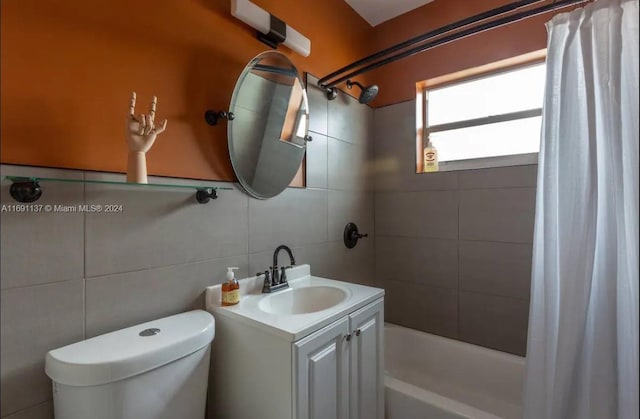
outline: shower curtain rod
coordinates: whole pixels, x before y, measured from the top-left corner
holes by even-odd
[[[415,37],[363,58],[337,70],[319,80],[318,83],[321,84],[330,79],[354,68],[372,61],[383,56],[387,55],[410,46],[424,41],[434,37],[456,29],[507,13],[532,4],[538,3],[545,0],[521,0],[469,17]]]
[[[550,4],[488,22],[441,38],[412,48],[379,61],[374,60],[417,43],[423,42],[460,28],[492,18],[543,0],[526,0],[509,4],[442,27],[414,38],[408,40],[379,52],[366,57],[344,67],[318,80],[318,86],[328,90],[349,79],[382,66],[427,50],[465,37],[551,11],[576,4],[589,2],[591,0],[568,0],[554,1]],[[328,80],[347,71],[372,61],[374,62],[337,79],[327,83]]]

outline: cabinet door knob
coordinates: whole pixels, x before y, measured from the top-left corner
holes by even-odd
[[[347,342],[350,341],[352,335],[351,334],[350,332],[349,334],[348,334],[344,336],[343,335],[343,340],[346,340]]]
[[[355,332],[356,337],[357,336],[360,336],[361,332],[360,328],[359,330],[358,328]]]

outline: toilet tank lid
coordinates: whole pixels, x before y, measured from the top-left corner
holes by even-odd
[[[215,323],[212,314],[202,310],[195,310],[141,324],[95,337],[50,351],[46,354],[45,369],[46,373],[54,382],[72,386],[87,386],[105,384],[128,378],[164,365],[193,353],[209,345],[215,336]]]

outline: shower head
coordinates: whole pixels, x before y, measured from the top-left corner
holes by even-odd
[[[377,85],[373,85],[366,87],[356,81],[352,82],[351,80],[347,80],[346,85],[348,89],[351,89],[354,84],[361,88],[361,93],[358,99],[361,104],[366,104],[372,101],[377,95],[379,90]]]

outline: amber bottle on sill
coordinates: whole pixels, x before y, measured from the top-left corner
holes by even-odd
[[[426,172],[436,172],[439,170],[437,150],[432,144],[429,139],[427,146],[424,150],[423,171]]]

